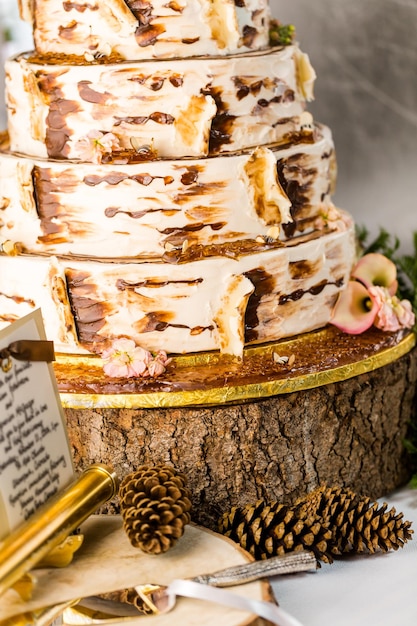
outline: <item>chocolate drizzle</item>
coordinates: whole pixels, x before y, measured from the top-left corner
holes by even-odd
[[[262,268],[258,268],[244,274],[255,286],[254,291],[249,298],[245,316],[245,343],[255,342],[258,338],[258,333],[256,329],[259,325],[258,310],[259,305],[263,296],[274,296],[275,278],[269,274]],[[314,296],[318,295],[328,286],[334,285],[338,288],[342,287],[344,281],[343,277],[332,282],[324,280],[317,284],[307,289],[297,289],[288,294],[275,295],[277,304],[283,306],[288,303],[300,300],[304,295],[309,294]]]
[[[249,297],[246,309],[244,325],[245,327],[245,343],[257,340],[257,333],[256,329],[259,323],[258,314],[258,307],[262,297],[273,292],[276,279],[263,268],[257,268],[243,274],[254,284],[254,291]]]
[[[9,295],[1,292],[1,296],[18,304],[27,303],[30,307],[34,308],[35,306],[35,302],[31,299],[27,299],[21,296],[15,295]]]
[[[222,92],[221,87],[213,87],[210,85],[202,90],[203,95],[210,95],[214,100],[216,105],[217,111],[216,115],[213,117],[210,130],[209,149],[209,154],[216,154],[220,152],[223,145],[230,143],[234,123],[236,116],[229,113],[227,107],[221,98]]]
[[[278,305],[285,305],[287,302],[300,300],[305,294],[318,295],[322,292],[325,287],[330,285],[334,285],[339,289],[343,284],[345,279],[341,278],[336,281],[331,282],[324,280],[308,289],[298,289],[288,294],[283,295],[279,296],[278,301]]]
[[[163,332],[169,327],[189,330],[191,335],[196,335],[200,334],[206,330],[212,331],[215,328],[211,325],[204,327],[200,326],[194,327],[190,327],[184,324],[172,323],[164,319],[168,315],[164,312],[160,312],[154,311],[147,314],[133,325],[136,332],[141,333],[145,333],[157,331],[158,332]]]
[[[154,112],[147,116],[141,116],[135,117],[131,116],[121,117],[115,117],[116,121],[114,125],[118,126],[124,123],[135,125],[143,125],[150,121],[160,124],[165,124],[169,125],[175,123],[175,118],[171,115],[166,113],[160,112]]]
[[[45,142],[49,158],[62,158],[67,156],[69,151],[66,144],[72,133],[66,127],[65,118],[69,114],[80,110],[80,106],[77,102],[64,99],[63,94],[57,82],[61,72],[52,73],[39,70],[35,75],[39,89],[42,94],[44,100],[49,106],[49,110],[46,119],[46,135]]]
[[[32,171],[32,181],[34,193],[34,198],[38,216],[40,220],[42,231],[45,234],[38,239],[46,244],[47,241],[56,240],[57,235],[60,239],[63,228],[57,219],[59,216],[62,206],[54,192],[59,192],[51,178],[51,170],[35,166]]]
[[[251,48],[256,37],[258,33],[257,32],[256,28],[253,27],[248,25],[245,25],[242,32],[243,36],[243,45],[249,48]]]
[[[114,171],[103,176],[95,175],[89,175],[84,177],[83,182],[89,186],[95,186],[104,183],[114,186],[126,180],[131,180],[136,182],[141,185],[146,186],[150,185],[155,179],[162,179],[165,185],[171,184],[175,179],[171,176],[153,176],[147,173],[141,173],[133,175],[129,175]]]
[[[118,207],[107,207],[104,212],[105,216],[108,218],[113,218],[122,213],[122,214],[127,216],[133,219],[139,219],[146,215],[149,215],[153,213],[159,213],[166,214],[170,215],[176,211],[172,209],[165,209],[161,208],[155,209],[147,209],[143,210],[131,211]]]
[[[209,223],[203,222],[205,223],[197,223],[189,224],[181,228],[175,227],[168,228],[164,229],[160,232],[167,235],[183,233],[199,231],[205,228],[209,228],[214,231],[220,230],[226,226],[226,222],[221,222]]]
[[[81,99],[89,103],[105,105],[107,101],[111,96],[110,94],[98,92],[90,88],[91,81],[84,80],[78,82],[78,91]]]
[[[203,278],[196,278],[198,279],[186,280],[167,280],[145,279],[145,280],[133,283],[122,279],[118,279],[116,283],[117,289],[121,291],[134,291],[139,288],[159,288],[164,287],[170,284],[176,284],[197,285],[203,282]]]
[[[78,24],[76,20],[73,20],[64,26],[59,26],[58,30],[59,36],[60,38],[64,39],[71,40],[73,36],[73,32],[77,28]]]
[[[309,211],[310,205],[310,199],[309,194],[314,184],[315,177],[317,176],[317,168],[312,168],[302,167],[304,156],[301,152],[285,159],[281,159],[277,161],[277,173],[280,184],[291,202],[291,207],[290,211],[293,221],[283,225],[283,229],[287,238],[293,237],[296,231],[299,230],[303,214]]]
[[[165,32],[165,27],[161,24],[146,24],[146,25],[138,27],[135,32],[135,37],[137,42],[140,47],[145,47],[150,46],[155,44],[159,36]]]
[[[106,323],[106,316],[111,313],[111,305],[106,302],[100,301],[96,293],[96,288],[94,284],[89,282],[90,278],[90,273],[73,270],[69,268],[65,272],[67,287],[67,293],[73,317],[75,321],[77,333],[80,344],[90,348],[93,346],[92,351],[97,352],[101,343],[105,342],[104,338],[100,336],[99,332]]]
[[[85,10],[93,11],[97,11],[99,8],[97,4],[87,4],[85,3],[81,4],[77,2],[64,1],[62,7],[63,5],[64,10],[68,12],[72,10],[76,10],[77,12],[81,13],[85,12]]]

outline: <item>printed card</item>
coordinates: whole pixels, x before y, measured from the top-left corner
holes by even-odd
[[[58,491],[67,486],[75,477],[65,423],[52,363],[46,361],[28,360],[12,356],[1,359],[0,364],[0,540],[33,514],[35,510]],[[10,346],[20,345],[23,340],[35,341],[46,340],[41,314],[38,310],[0,331],[0,353],[8,351]],[[32,344],[36,349],[37,343]]]

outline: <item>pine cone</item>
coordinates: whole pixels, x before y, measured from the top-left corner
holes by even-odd
[[[225,513],[219,520],[219,532],[238,543],[257,559],[263,559],[293,551],[308,550],[313,552],[318,560],[332,563],[332,559],[327,549],[327,542],[331,539],[332,533],[317,517],[303,514],[302,509],[299,513],[294,508],[274,502],[268,503],[260,500],[254,505],[248,505],[241,507],[233,507],[229,513]]]
[[[189,523],[191,518],[190,513],[191,507],[190,492],[186,486],[186,478],[172,467],[162,464],[154,466],[143,465],[136,471],[126,476],[121,483],[119,492],[121,511],[125,530],[132,545],[147,553],[154,554],[160,554],[170,549],[183,534],[185,526]]]
[[[295,507],[299,515],[316,515],[333,533],[327,547],[334,556],[346,553],[373,553],[379,550],[386,551],[392,549],[396,550],[404,545],[412,536],[411,523],[403,520],[403,513],[397,513],[394,507],[388,511],[386,502],[381,506],[376,502],[372,503],[370,497],[360,496],[348,489],[322,486],[317,489],[296,503]]]

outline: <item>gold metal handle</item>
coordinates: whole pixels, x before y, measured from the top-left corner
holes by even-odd
[[[101,464],[95,464],[86,469],[74,482],[51,498],[42,506],[26,521],[18,527],[0,543],[0,595],[8,589],[26,573],[30,570],[55,547],[65,540],[71,533],[101,505],[117,493],[119,482],[117,477],[112,468]]]

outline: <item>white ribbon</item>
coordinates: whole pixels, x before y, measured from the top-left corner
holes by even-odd
[[[245,597],[223,589],[199,583],[190,580],[176,579],[167,587],[166,592],[170,597],[170,601],[175,601],[175,596],[182,596],[190,598],[205,600],[234,608],[240,610],[246,611],[268,620],[278,626],[303,626],[299,621],[287,613],[275,604]]]

